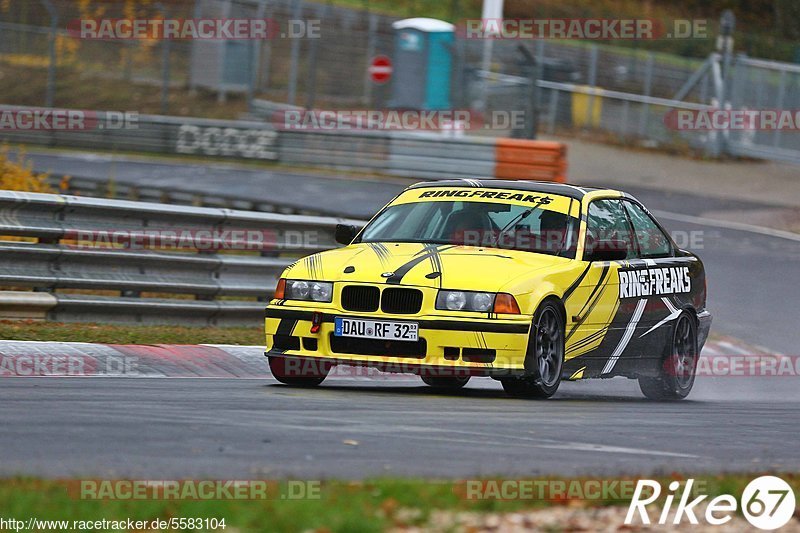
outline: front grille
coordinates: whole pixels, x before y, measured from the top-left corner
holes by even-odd
[[[400,288],[388,288],[383,291],[381,302],[381,308],[383,312],[394,314],[414,314],[420,311],[422,304],[423,295],[421,291],[416,289]]]
[[[421,338],[417,341],[413,342],[376,339],[366,339],[351,337],[338,337],[331,334],[330,339],[331,351],[335,353],[346,354],[424,358],[426,354],[426,341]]]
[[[379,309],[380,291],[378,287],[350,285],[343,288],[341,300],[343,309],[350,311],[361,312],[373,312]]]

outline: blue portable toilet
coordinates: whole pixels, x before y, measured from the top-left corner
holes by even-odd
[[[395,34],[394,62],[391,107],[407,109],[434,110],[445,110],[451,108],[451,90],[452,48],[454,41],[454,26],[444,21],[430,18],[411,18],[394,22],[392,26]]]

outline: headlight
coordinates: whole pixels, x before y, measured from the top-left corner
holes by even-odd
[[[483,312],[487,312],[491,310],[493,306],[495,298],[495,293],[459,291],[440,290],[437,296],[436,304],[436,308],[440,310]]]
[[[285,287],[285,299],[290,300],[298,300],[322,302],[332,302],[333,283],[329,282],[310,281],[300,280],[287,280]]]

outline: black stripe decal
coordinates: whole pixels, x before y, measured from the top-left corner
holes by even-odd
[[[290,336],[292,332],[298,321],[297,319],[286,318],[282,318],[279,324],[275,334],[285,336]]]
[[[438,255],[440,251],[442,251],[454,248],[454,246],[445,246],[440,248],[439,245],[425,245],[423,249],[419,253],[420,255],[409,261],[394,271],[394,273],[391,277],[387,279],[387,284],[400,284],[404,276],[417,265],[431,258],[432,255]]]
[[[593,342],[602,337],[606,334],[608,330],[608,325],[606,327],[592,334],[571,346],[567,349],[567,353],[571,353],[591,344]]]
[[[583,317],[586,309],[593,300],[599,289],[604,285],[606,277],[609,271],[609,266],[607,263],[603,268],[600,278],[598,282],[593,289],[586,302],[578,314],[579,317]]]
[[[566,290],[563,295],[562,301],[566,301],[578,287],[588,273],[591,267],[590,263],[583,272],[579,276]]]
[[[585,321],[599,301],[607,286],[606,282],[606,278],[609,271],[609,265],[605,265],[599,281],[595,287],[578,315],[579,319],[573,326],[565,338],[566,343],[576,331],[579,326]],[[598,291],[601,287],[603,289]]]

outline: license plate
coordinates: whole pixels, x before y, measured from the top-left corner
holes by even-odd
[[[340,317],[335,317],[334,324],[334,335],[341,337],[352,337],[391,340],[410,341],[418,341],[418,324],[413,322],[372,321],[372,320],[355,319]]]

